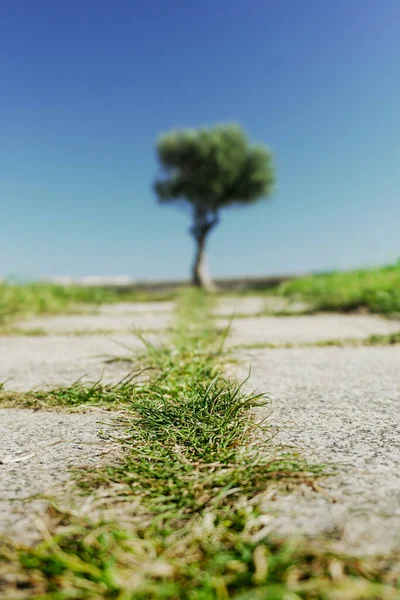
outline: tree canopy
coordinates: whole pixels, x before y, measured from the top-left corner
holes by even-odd
[[[204,210],[214,212],[233,204],[250,203],[270,194],[274,181],[274,170],[270,151],[262,145],[250,144],[246,135],[238,125],[230,124],[195,130],[173,131],[160,137],[157,143],[158,158],[164,169],[164,176],[158,179],[154,186],[160,202],[184,201]]]

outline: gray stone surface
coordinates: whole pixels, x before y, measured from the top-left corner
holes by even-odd
[[[100,331],[123,332],[125,333],[136,330],[164,330],[170,326],[171,317],[169,313],[145,313],[141,314],[140,312],[129,314],[115,311],[108,314],[64,315],[36,317],[20,322],[14,326],[23,330],[39,329],[52,334],[56,334],[80,332],[93,332]]]
[[[253,315],[265,312],[302,312],[308,308],[305,303],[291,303],[284,297],[260,295],[262,296],[228,296],[219,298],[214,311],[214,315],[229,317],[235,314],[244,315]]]
[[[292,446],[310,460],[319,463],[324,462],[336,465],[338,473],[320,482],[328,495],[317,493],[307,486],[287,496],[278,491],[275,500],[266,499],[261,506],[266,515],[266,530],[283,535],[330,536],[338,549],[359,554],[378,554],[400,549],[400,347],[391,347],[332,348],[307,348],[237,351],[234,356],[240,363],[230,367],[240,379],[247,376],[250,364],[252,368],[249,389],[255,388],[268,394],[272,400],[271,406],[256,411],[256,419],[268,418],[268,422],[278,430],[274,443]]]
[[[264,296],[226,296],[218,299],[214,312],[215,315],[228,317],[236,313],[253,315],[262,312],[265,310],[266,300]]]
[[[109,413],[93,410],[80,414],[12,409],[0,409],[0,533],[29,543],[39,538],[33,515],[37,514],[44,518],[46,501],[34,497],[46,495],[61,497],[64,493],[70,467],[100,464],[102,457],[111,451],[116,452],[115,445],[101,438],[100,429],[110,430],[111,425],[102,425],[117,418]],[[138,351],[143,349],[143,344],[135,335],[116,333],[108,335],[93,335],[8,336],[0,337],[0,380],[8,390],[28,391],[34,388],[43,389],[69,385],[80,379],[87,381],[117,382],[134,370],[140,369],[140,364],[128,362],[106,363],[108,359],[115,357],[133,358]],[[140,328],[164,329],[171,314],[149,310],[155,307],[146,303],[142,312],[137,304],[131,316],[131,305],[114,305],[103,307],[104,315],[91,314],[42,318],[21,323],[22,327],[33,328],[42,327],[51,331],[61,329],[67,333],[77,329],[94,331],[99,328],[116,330],[127,329],[128,323]],[[165,333],[143,335],[154,345],[164,341]]]
[[[68,336],[0,337],[0,383],[4,383],[5,389],[17,391],[28,391],[34,388],[46,389],[57,386],[65,386],[70,385],[81,378],[86,381],[96,381],[100,379],[106,382],[120,380],[129,372],[139,367],[135,363],[119,362],[109,364],[105,362],[114,357],[133,357],[140,350],[144,349],[142,342],[133,335],[114,335]],[[147,333],[144,338],[154,344],[158,344],[163,341],[163,337]]]
[[[100,314],[109,315],[118,315],[123,314],[125,315],[170,313],[174,310],[175,306],[174,302],[167,302],[162,301],[158,302],[125,302],[101,305],[96,311]]]
[[[388,320],[382,317],[374,315],[364,315],[319,314],[311,316],[298,316],[243,318],[235,318],[232,323],[230,336],[227,342],[227,346],[262,343],[281,344],[290,343],[294,344],[309,343],[326,340],[350,338],[364,338],[374,334],[386,334],[400,331],[400,322],[396,320]],[[221,319],[217,321],[220,327],[226,326],[227,321]]]
[[[103,457],[118,453],[116,444],[105,438],[102,432],[118,435],[116,416],[106,412],[98,411],[87,413],[65,413],[12,409],[0,409],[0,535],[6,535],[27,543],[39,538],[34,519],[36,514],[43,516],[46,502],[36,496],[53,495],[69,478],[70,467],[85,466],[94,467],[101,464]]]
[[[134,357],[135,353],[144,349],[143,343],[133,332],[129,334],[129,329],[161,331],[158,333],[144,333],[143,338],[155,345],[165,342],[166,336],[165,330],[173,317],[173,303],[157,303],[125,303],[105,305],[101,308],[104,314],[64,315],[31,319],[17,324],[21,329],[42,329],[52,334],[47,336],[0,336],[0,381],[7,390],[28,391],[34,388],[47,388],[70,385],[81,378],[85,381],[96,381],[100,379],[106,382],[118,381],[139,366],[126,362],[107,364],[107,359],[115,357]],[[89,335],[70,335],[77,331],[93,332]],[[97,330],[111,331],[106,334],[97,334]]]

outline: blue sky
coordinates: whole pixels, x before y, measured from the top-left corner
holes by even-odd
[[[187,215],[173,207],[159,207],[150,187],[157,170],[154,142],[159,134],[176,127],[193,127],[228,121],[241,122],[252,140],[267,143],[274,152],[278,181],[274,197],[251,208],[226,210],[208,245],[211,272],[218,276],[290,273],[391,262],[400,257],[400,68],[400,0],[145,0],[34,0],[3,0],[0,7],[0,200],[1,206],[0,273],[37,277],[46,275],[129,274],[139,279],[186,277],[192,258],[192,242],[188,234]]]

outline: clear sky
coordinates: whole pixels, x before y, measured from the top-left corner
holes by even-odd
[[[219,276],[291,273],[385,263],[400,257],[400,0],[2,0],[0,7],[0,202],[1,206],[0,273],[37,277],[46,275],[127,274],[139,279],[186,277],[193,255],[186,214],[173,207],[159,207],[150,186],[157,169],[154,144],[158,134],[176,127],[193,127],[228,121],[241,122],[252,140],[267,143],[274,152],[279,183],[272,199],[249,208],[226,210],[208,245],[211,273]]]

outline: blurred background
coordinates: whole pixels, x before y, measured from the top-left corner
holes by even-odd
[[[154,146],[159,135],[174,128],[195,127],[230,121],[240,122],[252,141],[267,144],[273,152],[277,175],[277,187],[271,199],[250,207],[226,209],[209,243],[210,269],[215,277],[288,275],[394,263],[400,254],[399,236],[400,139],[399,24],[400,6],[398,0],[273,1],[247,0],[189,2],[182,0],[136,2],[99,0],[56,2],[49,0],[2,0],[0,21],[1,73],[0,199],[2,210],[0,245],[0,275],[16,281],[60,277],[59,282],[107,283],[188,278],[193,249],[186,212],[158,205],[151,185],[159,170]]]

